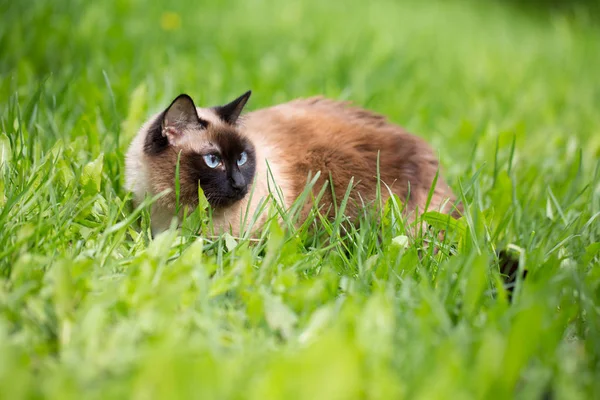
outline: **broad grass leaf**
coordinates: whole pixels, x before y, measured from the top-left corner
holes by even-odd
[[[157,260],[161,260],[165,261],[168,257],[171,251],[171,249],[177,237],[177,233],[173,230],[167,230],[157,235],[148,247],[147,252],[148,256],[153,259]]]
[[[246,314],[251,324],[255,326],[264,320],[265,316],[264,311],[264,302],[263,297],[260,293],[255,290],[244,292],[242,297],[245,303],[246,309]]]
[[[187,265],[191,266],[200,264],[202,262],[204,242],[202,238],[198,238],[186,249],[178,260],[178,262],[184,264],[182,265]]]
[[[280,296],[276,296],[268,293],[264,293],[263,296],[265,311],[265,317],[268,324],[272,330],[280,332],[284,338],[288,339],[292,336],[294,328],[298,320],[297,315],[285,304],[283,302]]]
[[[189,209],[184,209],[184,218],[181,224],[182,232],[192,235],[199,235],[208,234],[209,217],[207,212],[208,202],[200,186],[199,186],[198,196],[199,202],[198,206],[188,213]]]
[[[124,134],[122,137],[124,143],[129,143],[140,128],[146,116],[145,113],[147,106],[147,84],[142,83],[136,87],[131,94],[126,118],[122,124],[122,131]]]
[[[24,294],[31,290],[42,285],[45,271],[43,265],[48,264],[50,260],[46,257],[26,252],[19,256],[13,266],[11,276],[10,278],[13,285],[19,287],[19,291],[13,293],[13,299],[19,297],[15,294]]]
[[[319,336],[331,321],[335,312],[335,304],[328,304],[319,308],[312,313],[309,320],[304,329],[300,334],[298,338],[301,343],[307,343],[313,340]]]
[[[420,260],[419,256],[418,251],[415,247],[409,247],[405,250],[398,251],[398,257],[401,257],[400,261],[395,269],[396,273],[400,276],[410,276],[416,271],[420,264]]]
[[[466,270],[467,272],[466,286],[464,289],[464,311],[466,315],[471,316],[473,315],[477,308],[481,304],[480,299],[482,294],[487,286],[487,273],[489,266],[489,262],[488,257],[484,254],[479,254],[469,264]]]
[[[90,162],[84,166],[83,171],[81,178],[81,182],[83,189],[86,194],[91,195],[95,194],[99,192],[101,187],[104,155],[102,152],[95,160]]]
[[[0,319],[0,392],[3,398],[17,399],[34,397],[33,388],[37,379],[32,372],[34,359],[29,355],[30,349],[12,340],[13,336],[10,332],[13,328],[2,319]]]
[[[56,176],[59,182],[62,186],[67,187],[75,180],[75,175],[70,165],[64,160],[59,160],[56,165]]]
[[[272,286],[273,290],[277,293],[282,293],[286,291],[291,288],[296,287],[298,283],[298,277],[296,273],[293,269],[288,268],[283,270],[277,274],[273,281]]]
[[[521,375],[523,369],[527,364],[530,358],[540,344],[541,337],[543,334],[543,329],[542,325],[544,312],[544,308],[539,305],[531,305],[519,312],[514,319],[510,330],[508,334],[507,350],[504,354],[503,361],[503,380],[506,388],[513,388]]]
[[[462,219],[458,220],[447,214],[445,214],[435,211],[428,211],[422,215],[422,219],[430,225],[437,229],[457,233],[460,239],[465,236],[467,228],[466,225]]]
[[[478,398],[491,398],[487,395],[492,385],[497,381],[497,377],[502,375],[502,369],[503,357],[506,350],[505,346],[506,342],[502,334],[496,330],[492,329],[487,329],[483,334],[477,351],[475,357],[474,366],[475,376],[473,380]]]
[[[10,142],[10,140],[6,134],[3,131],[0,135],[0,172],[6,166],[8,165],[12,158],[12,152]]]
[[[231,234],[227,233],[226,232],[223,236],[225,242],[225,246],[229,252],[233,251],[237,246],[238,244],[236,240]]]
[[[267,250],[263,266],[268,266],[272,263],[276,261],[280,256],[280,250],[283,244],[285,239],[284,232],[278,222],[276,218],[273,218],[269,224],[269,236],[267,244]]]
[[[494,187],[489,191],[489,195],[492,201],[495,219],[496,224],[500,223],[501,219],[505,217],[512,205],[512,197],[513,185],[510,177],[506,171],[500,171],[497,176]]]
[[[231,268],[224,275],[220,276],[216,276],[212,279],[210,288],[209,293],[209,297],[215,297],[225,293],[238,287],[241,280],[237,269]]]
[[[384,293],[380,292],[374,294],[370,297],[363,310],[362,315],[357,322],[357,340],[371,357],[379,359],[386,359],[391,356],[393,335],[395,328],[395,321],[392,303]]]
[[[6,192],[5,183],[3,176],[0,175],[0,207],[1,207],[5,205],[7,200],[6,196]]]
[[[364,374],[365,370],[361,368],[361,355],[354,342],[350,340],[345,333],[338,330],[332,330],[321,336],[307,347],[294,352],[283,352],[268,363],[266,369],[259,379],[253,380],[250,394],[243,397],[254,399],[286,399],[309,400],[317,399],[340,400],[364,398],[364,394],[361,390],[365,379]]]
[[[595,242],[586,247],[585,256],[584,254],[583,261],[583,265],[586,267],[590,265],[595,258],[600,256],[600,242]]]
[[[400,248],[404,249],[408,247],[409,245],[409,240],[408,236],[404,235],[401,235],[397,236],[392,239],[392,244],[399,247]]]
[[[206,213],[206,211],[209,207],[210,206],[205,194],[201,186],[199,184],[198,187],[198,204],[197,208],[205,213]]]

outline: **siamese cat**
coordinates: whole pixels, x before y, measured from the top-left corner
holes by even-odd
[[[383,202],[393,193],[405,202],[407,218],[412,219],[425,209],[430,189],[438,172],[438,162],[433,151],[424,140],[407,132],[381,115],[343,102],[317,97],[296,100],[240,115],[251,94],[250,90],[228,104],[199,109],[189,95],[181,94],[162,112],[154,116],[142,126],[131,144],[126,157],[126,188],[134,193],[134,201],[137,205],[148,195],[154,195],[170,190],[152,206],[151,221],[153,235],[168,229],[176,211],[177,197],[175,192],[177,164],[179,167],[179,204],[193,209],[198,203],[198,185],[202,188],[211,208],[214,226],[218,232],[228,232],[237,237],[247,228],[242,222],[250,220],[268,197],[287,210],[303,191],[310,176],[316,179],[310,198],[315,199],[324,187],[318,206],[328,218],[334,215],[334,203],[341,204],[351,181],[352,188],[345,212],[350,219],[356,218],[363,207],[377,200],[378,184]],[[455,197],[442,177],[438,177],[428,209],[456,215],[460,211],[455,204]],[[300,214],[300,223],[313,208],[308,200]],[[265,221],[267,213],[263,212],[252,229],[258,229]]]

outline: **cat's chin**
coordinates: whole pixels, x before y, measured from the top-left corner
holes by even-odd
[[[209,199],[209,203],[212,208],[216,210],[223,209],[233,206],[236,203],[242,200],[247,194],[247,189],[237,194],[231,196],[221,197],[217,199]]]

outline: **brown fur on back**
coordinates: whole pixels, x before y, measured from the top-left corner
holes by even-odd
[[[322,172],[313,191],[318,192],[330,179],[334,190],[327,189],[321,202],[328,210],[334,200],[340,204],[353,177],[354,187],[346,212],[351,217],[357,216],[361,205],[375,200],[377,189],[378,156],[382,199],[386,200],[389,196],[387,187],[403,201],[407,202],[408,210],[413,211],[417,206],[422,211],[426,203],[429,191],[439,166],[433,151],[425,141],[388,122],[384,116],[340,102],[318,97],[294,101],[270,108],[249,113],[244,119],[245,133],[251,138],[257,134],[279,150],[282,171],[291,184],[292,198],[296,198],[304,189],[309,173]],[[450,210],[454,196],[442,178],[439,176],[429,209],[445,211]],[[450,204],[442,207],[448,199]]]

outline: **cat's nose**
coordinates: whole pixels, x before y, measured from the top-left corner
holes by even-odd
[[[245,180],[242,174],[238,172],[233,172],[230,178],[230,180],[232,188],[238,191],[240,191],[245,188],[246,184]]]

